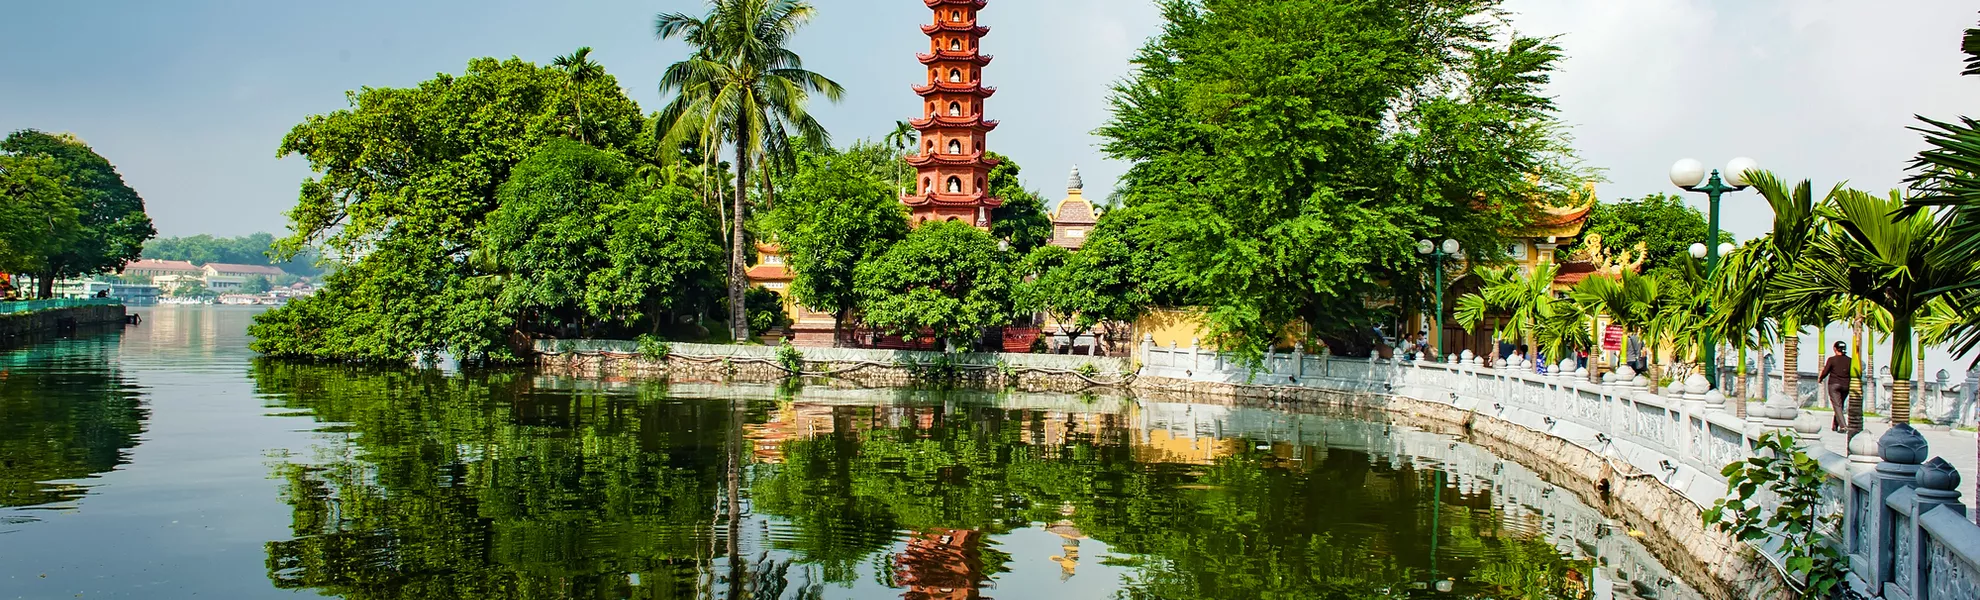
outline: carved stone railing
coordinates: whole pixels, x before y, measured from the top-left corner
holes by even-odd
[[[1948,462],[1929,456],[1925,438],[1909,425],[1894,428],[1875,443],[1865,434],[1851,441],[1849,458],[1815,444],[1826,419],[1803,419],[1798,404],[1783,393],[1741,419],[1727,407],[1726,398],[1695,374],[1682,388],[1654,390],[1647,378],[1624,367],[1595,384],[1570,362],[1551,373],[1540,373],[1528,363],[1489,369],[1468,353],[1442,363],[1330,358],[1323,354],[1269,352],[1258,366],[1243,365],[1224,354],[1201,348],[1159,347],[1145,339],[1140,349],[1141,376],[1223,384],[1306,388],[1397,396],[1444,404],[1547,434],[1652,476],[1702,508],[1727,494],[1723,466],[1752,457],[1758,437],[1771,430],[1793,431],[1830,475],[1826,515],[1843,514],[1842,531],[1824,531],[1849,557],[1853,588],[1864,596],[1897,600],[1972,600],[1980,597],[1980,527],[1971,522],[1959,497],[1959,474]],[[1780,565],[1777,543],[1756,545],[1761,554]]]

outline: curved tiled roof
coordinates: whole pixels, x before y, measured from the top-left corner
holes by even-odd
[[[986,132],[996,129],[1000,123],[995,120],[984,120],[981,114],[962,117],[951,117],[939,114],[933,117],[916,119],[909,121],[910,126],[918,130],[923,130],[940,127],[979,129]]]
[[[989,65],[994,59],[993,55],[980,54],[973,51],[957,52],[941,51],[934,53],[917,53],[918,60],[924,65],[947,61],[970,62],[980,67]]]
[[[921,85],[913,86],[913,90],[918,94],[925,96],[936,93],[955,93],[975,95],[981,98],[988,98],[996,94],[997,88],[984,86],[980,82],[962,83],[952,83],[944,81],[939,81],[929,85]]]
[[[932,8],[938,7],[944,5],[955,5],[966,6],[977,9],[983,9],[987,4],[987,0],[924,0],[926,6]]]
[[[911,156],[906,159],[911,166],[920,167],[936,164],[956,166],[976,165],[980,164],[986,167],[992,167],[1002,164],[1000,160],[986,156],[984,152],[975,152],[967,154],[940,154],[922,153]]]
[[[900,201],[910,206],[944,205],[953,206],[975,206],[979,204],[992,209],[1003,205],[1003,199],[994,197],[983,197],[973,194],[958,194],[936,193],[924,195],[903,195]]]

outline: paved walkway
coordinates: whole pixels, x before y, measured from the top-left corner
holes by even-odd
[[[1975,432],[1933,427],[1920,427],[1919,431],[1925,436],[1929,445],[1929,456],[1942,457],[1960,472],[1963,490],[1970,490],[1980,473],[1976,467],[1980,460],[1980,456],[1976,456],[1977,441]],[[1826,427],[1832,415],[1826,412],[1804,412],[1802,419],[1819,418],[1824,425],[1823,446],[1839,454],[1847,455],[1846,439],[1843,434],[1827,431]],[[1880,417],[1865,416],[1866,433],[1876,439],[1881,437],[1891,426]],[[1748,406],[1755,408],[1761,407],[1756,403]],[[1972,502],[1973,498],[1963,498],[1968,502]]]

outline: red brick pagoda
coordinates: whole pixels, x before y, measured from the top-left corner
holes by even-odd
[[[981,71],[993,58],[979,53],[979,41],[989,30],[977,24],[977,15],[988,0],[923,0],[934,12],[934,23],[921,28],[931,39],[930,52],[917,56],[928,69],[928,85],[913,88],[924,100],[924,117],[910,122],[920,133],[922,143],[920,153],[909,158],[909,163],[917,169],[917,193],[902,196],[902,201],[911,208],[911,222],[917,225],[928,220],[956,220],[987,229],[990,224],[990,211],[1003,203],[999,198],[990,197],[986,188],[988,172],[999,162],[986,156],[986,137],[998,124],[983,118],[984,101],[995,93],[995,88],[982,86]]]

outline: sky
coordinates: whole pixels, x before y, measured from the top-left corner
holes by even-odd
[[[585,45],[647,111],[664,104],[655,87],[661,68],[684,55],[683,45],[653,39],[652,18],[662,11],[702,12],[700,0],[576,0],[556,3],[513,0],[349,1],[332,4],[223,0],[47,2],[0,0],[15,26],[0,42],[0,131],[27,128],[74,132],[110,159],[144,198],[162,235],[280,233],[308,165],[274,153],[282,135],[305,117],[346,107],[345,92],[363,87],[411,86],[442,72],[459,73],[471,57],[494,56],[543,61]],[[1557,36],[1568,57],[1550,86],[1587,165],[1604,170],[1601,197],[1612,200],[1675,191],[1665,176],[1672,161],[1691,156],[1713,167],[1745,155],[1791,179],[1810,178],[1823,190],[1841,179],[1874,192],[1900,185],[1907,160],[1922,146],[1912,117],[1979,114],[1980,78],[1960,78],[1959,35],[1980,18],[1971,4],[1946,0],[1871,2],[1835,0],[1507,0],[1511,24],[1524,34]],[[1093,131],[1106,122],[1108,87],[1129,74],[1128,58],[1161,24],[1152,0],[993,0],[981,20],[993,29],[983,46],[997,58],[984,75],[1000,92],[988,102],[989,116],[1002,121],[989,146],[1022,164],[1027,185],[1056,201],[1072,165],[1080,165],[1089,197],[1105,197],[1127,165],[1105,158]],[[918,29],[929,11],[917,0],[814,0],[820,17],[796,39],[808,66],[847,86],[844,102],[815,107],[838,143],[883,136],[895,121],[917,116],[918,53],[927,42]],[[1747,192],[1726,201],[1726,226],[1742,239],[1760,235],[1770,220],[1761,200]]]

